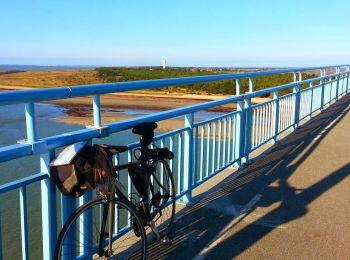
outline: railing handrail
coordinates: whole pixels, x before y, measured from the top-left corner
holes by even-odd
[[[18,90],[1,92],[0,95],[0,105],[6,105],[22,103],[46,101],[93,95],[98,95],[145,89],[158,88],[170,86],[175,86],[217,81],[226,80],[238,80],[244,78],[250,78],[278,74],[316,70],[322,70],[330,68],[342,67],[346,67],[350,65],[337,65],[333,66],[313,67],[296,68],[273,70],[252,72],[240,73],[221,74],[202,76],[198,76],[175,78],[148,80],[143,80],[127,82],[106,83],[100,84],[85,85],[66,87],[60,87],[45,89]]]
[[[278,86],[265,89],[257,90],[252,93],[247,93],[240,95],[243,98],[241,99],[247,98],[251,98],[261,96],[277,91],[279,91],[294,87],[297,85],[306,84],[317,81],[319,81],[335,77],[342,75],[350,71],[345,71],[345,73],[343,72],[335,73],[324,76],[319,77],[310,79],[306,79],[301,81],[298,81],[281,85]]]

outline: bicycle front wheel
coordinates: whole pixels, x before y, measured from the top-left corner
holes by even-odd
[[[129,204],[118,199],[115,199],[114,214],[114,219],[113,223],[109,223],[109,219],[108,215],[112,212],[109,210],[110,200],[103,198],[98,198],[78,208],[69,218],[63,227],[59,235],[56,245],[54,256],[54,260],[69,259],[139,259],[146,259],[146,237],[144,228],[137,212]],[[111,251],[108,246],[110,237],[113,240]],[[109,236],[109,230],[113,230],[113,234]],[[113,225],[113,228],[111,229],[109,225]]]
[[[151,174],[149,189],[150,195],[150,205],[151,215],[155,225],[162,236],[168,236],[173,224],[175,212],[175,199],[176,191],[172,173],[168,164],[166,160],[158,160],[153,163],[153,170]]]

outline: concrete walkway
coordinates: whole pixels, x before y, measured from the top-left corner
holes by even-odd
[[[176,219],[174,244],[167,246],[156,243],[150,244],[149,259],[307,259],[350,259],[350,115],[349,111],[350,95],[347,95],[282,140],[248,167],[233,173],[232,168],[226,178],[206,192],[197,196],[198,203],[180,211]]]

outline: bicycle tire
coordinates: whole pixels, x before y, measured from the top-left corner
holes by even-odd
[[[137,212],[132,205],[117,198],[115,200],[115,215],[120,217],[123,216],[127,216],[126,221],[132,226],[129,231],[124,230],[125,234],[119,237],[114,237],[115,241],[113,243],[113,255],[102,256],[97,253],[101,234],[101,222],[102,224],[101,210],[105,209],[109,204],[110,200],[103,198],[97,198],[79,207],[69,218],[64,225],[58,237],[54,253],[54,260],[69,259],[75,258],[81,256],[83,250],[83,254],[89,257],[89,259],[108,259],[116,256],[122,259],[146,259],[147,251],[147,240],[145,231],[141,220]],[[84,235],[79,229],[83,226],[85,226],[84,220],[91,222],[90,226],[92,227],[91,236]],[[102,235],[104,236],[103,242],[105,247],[108,247],[107,235],[105,230]],[[76,239],[72,244],[68,244],[67,240],[69,235]],[[123,226],[120,219],[117,225]],[[91,221],[88,220],[87,217],[91,217]],[[87,245],[84,244],[87,239]]]
[[[149,188],[150,200],[150,209],[153,221],[158,231],[162,237],[169,236],[170,232],[171,232],[174,219],[175,211],[175,200],[176,190],[172,173],[168,164],[167,160],[158,160],[153,162],[152,166],[153,168],[151,175]]]

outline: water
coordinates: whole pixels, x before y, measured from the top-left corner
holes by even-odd
[[[3,244],[3,251],[4,259],[21,259],[21,243],[19,201],[19,190],[15,190],[4,194],[0,194],[0,213]],[[28,210],[29,240],[29,247],[30,259],[42,259],[42,248],[41,207],[40,183],[35,183],[27,187],[28,198],[27,199]],[[19,140],[25,139],[26,128],[25,130],[24,105],[0,106],[0,147],[15,144]],[[45,104],[36,104],[35,107],[36,114],[37,132],[39,138],[60,134],[85,128],[85,126],[79,125],[69,125],[53,121],[56,118],[65,116],[65,110],[57,106]],[[8,183],[36,173],[40,172],[39,156],[28,156],[23,158],[1,163],[0,164],[0,185]],[[116,134],[102,140],[98,140],[99,142],[119,144],[136,141],[136,137],[132,135],[128,131]],[[54,218],[58,216],[51,216]]]
[[[95,66],[73,66],[53,65],[16,65],[0,64],[0,71],[12,71],[25,70],[25,71],[29,70],[33,71],[34,70],[68,70],[87,69],[93,69],[97,67]]]
[[[21,259],[21,243],[19,201],[19,191],[15,190],[4,194],[0,194],[0,212],[3,243],[3,251],[4,259]],[[40,183],[35,183],[27,187],[28,198],[27,199],[28,210],[29,240],[29,253],[30,259],[42,259],[42,250],[41,205]],[[24,111],[24,105],[0,106],[0,147],[14,144],[19,140],[25,139],[26,135]],[[54,105],[44,104],[35,104],[37,131],[38,138],[42,138],[86,128],[80,125],[72,125],[56,122],[55,119],[66,115],[67,110]],[[1,163],[0,164],[0,185],[8,183],[36,173],[40,172],[39,156],[28,156],[23,158]],[[129,133],[131,131],[125,131],[100,140],[93,140],[98,143],[127,144],[136,141],[139,137]],[[147,111],[131,109],[117,112],[136,116],[148,114],[157,111]],[[201,120],[220,115],[223,113],[205,112],[196,113],[196,118]],[[51,216],[54,218],[59,219],[59,216]],[[59,202],[61,196],[57,196]]]

